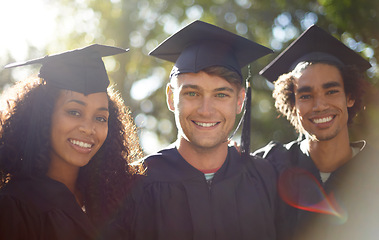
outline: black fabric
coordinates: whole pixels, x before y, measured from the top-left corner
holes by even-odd
[[[366,240],[377,239],[379,235],[379,208],[378,204],[379,196],[379,167],[378,156],[379,152],[369,146],[364,146],[363,150],[347,163],[331,174],[327,181],[323,184],[321,181],[320,173],[311,159],[301,148],[301,141],[295,141],[288,144],[283,145],[279,143],[272,142],[263,148],[256,151],[254,155],[265,157],[273,164],[278,174],[281,175],[292,171],[293,188],[298,188],[296,193],[298,201],[306,201],[315,203],[325,198],[314,187],[314,185],[304,181],[303,174],[298,169],[311,173],[324,190],[329,197],[333,195],[336,201],[346,214],[347,219],[342,219],[332,215],[301,210],[284,204],[281,215],[283,218],[280,235],[286,237],[282,239],[305,239],[309,240],[318,239],[329,240],[364,239]],[[366,143],[363,142],[352,143],[352,146],[361,147]]]
[[[0,239],[13,240],[27,240],[79,240],[96,239],[95,229],[90,220],[77,203],[73,194],[61,183],[48,178],[38,179],[22,178],[24,179],[14,179],[4,188],[0,192]]]
[[[134,231],[135,239],[179,239],[183,240],[190,239],[197,240],[256,239],[263,240],[276,239],[275,221],[276,207],[276,199],[275,173],[271,165],[261,158],[252,157],[244,162],[234,147],[229,149],[227,158],[224,164],[216,173],[210,187],[207,183],[203,173],[194,168],[183,159],[175,147],[170,147],[146,158],[147,174],[139,184],[138,190],[134,193],[137,204],[137,210],[134,223]]]
[[[100,92],[106,92],[109,84],[109,79],[103,62],[102,57],[110,56],[127,52],[129,50],[110,46],[95,44],[82,48],[64,52],[58,54],[48,55],[44,57],[23,62],[9,64],[4,67],[6,68],[10,68],[33,64],[42,64],[39,74],[39,77],[43,78],[48,84],[51,84],[58,88],[70,90],[88,95],[88,94]]]
[[[271,82],[277,81],[278,77],[293,70],[293,69],[300,61],[320,62],[337,62],[338,65],[342,64],[345,65],[353,65],[357,67],[359,71],[363,72],[370,68],[371,64],[365,59],[353,50],[348,47],[321,28],[316,25],[312,25],[306,30],[281,53],[263,69],[259,73]]]
[[[182,73],[195,73],[211,66],[222,66],[238,73],[242,77],[241,68],[254,61],[274,51],[250,40],[223,29],[208,23],[202,21],[196,20],[181,29],[166,39],[148,54],[152,56],[175,63],[175,65],[169,77]]]

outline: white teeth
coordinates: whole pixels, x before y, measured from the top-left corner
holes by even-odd
[[[91,148],[91,144],[75,140],[71,140],[71,144],[72,143],[78,146],[85,148]]]
[[[197,125],[204,127],[211,127],[216,125],[218,123],[209,123],[195,122]]]
[[[328,117],[316,119],[313,119],[313,122],[317,124],[328,122],[332,120],[332,117],[330,116]]]

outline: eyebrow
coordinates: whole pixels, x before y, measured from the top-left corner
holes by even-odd
[[[71,101],[70,99],[67,103],[73,102],[79,104],[83,106],[87,106],[88,105],[84,102],[76,99],[72,99]],[[109,109],[105,107],[99,107],[98,110],[101,111],[105,111],[109,112]]]
[[[218,92],[223,91],[234,92],[234,89],[229,87],[219,87],[221,88],[217,88],[212,91],[214,92]],[[183,85],[182,88],[183,89],[187,89],[191,88],[193,89],[200,90],[201,88],[197,85],[189,84],[185,84],[187,85]]]
[[[332,81],[334,82],[330,82],[323,84],[323,88],[326,89],[334,87],[341,87],[341,84],[338,82]]]
[[[220,87],[222,88],[218,88],[214,90],[214,92],[225,91],[233,93],[234,91],[234,89],[229,87]]]
[[[190,88],[199,90],[201,88],[197,85],[190,84],[186,84],[182,86],[182,89],[189,89]]]
[[[303,87],[301,87],[296,90],[296,93],[300,93],[311,92],[312,88],[313,87],[305,86]]]
[[[335,81],[331,81],[331,82],[324,83],[322,86],[323,89],[328,89],[334,87],[341,87],[341,84],[340,83]],[[306,86],[298,88],[296,92],[298,93],[311,92],[313,88],[309,86]]]

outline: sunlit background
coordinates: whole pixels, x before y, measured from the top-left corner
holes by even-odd
[[[112,80],[130,108],[139,130],[140,141],[146,154],[151,153],[173,142],[176,137],[176,129],[172,113],[168,111],[165,101],[165,87],[172,64],[148,56],[148,52],[168,36],[192,21],[199,19],[219,26],[269,47],[279,52],[309,26],[316,23],[334,35],[371,62],[373,66],[367,73],[369,80],[373,85],[366,100],[366,110],[359,115],[351,131],[352,140],[366,139],[373,145],[379,148],[379,119],[378,74],[377,67],[379,30],[378,25],[379,4],[377,0],[347,1],[330,0],[308,1],[258,0],[206,0],[202,1],[186,0],[181,1],[171,0],[84,0],[74,1],[62,0],[58,1],[38,0],[0,0],[0,66],[16,61],[22,61],[85,46],[94,43],[107,44],[131,49],[128,53],[121,56],[103,58]],[[271,95],[271,85],[256,73],[266,64],[275,57],[277,53],[263,58],[252,64],[253,80],[252,129],[252,150],[262,146],[272,139],[284,142],[294,139],[297,135],[285,119],[277,117]],[[32,74],[37,74],[39,66],[31,66],[11,70],[7,69],[0,72],[0,86],[5,92],[9,85]],[[234,139],[239,141],[239,132]]]

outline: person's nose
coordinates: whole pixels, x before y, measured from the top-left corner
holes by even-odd
[[[314,99],[313,104],[314,102],[313,107],[313,111],[322,111],[328,108],[328,103],[325,97],[323,96],[315,96]]]
[[[91,135],[95,134],[96,130],[95,132],[95,125],[93,121],[91,120],[93,119],[86,119],[80,124],[79,129],[82,133],[83,133],[87,135]]]
[[[202,115],[211,115],[213,113],[214,109],[214,104],[211,98],[209,97],[203,97],[200,102],[200,105],[198,109],[198,113]]]

